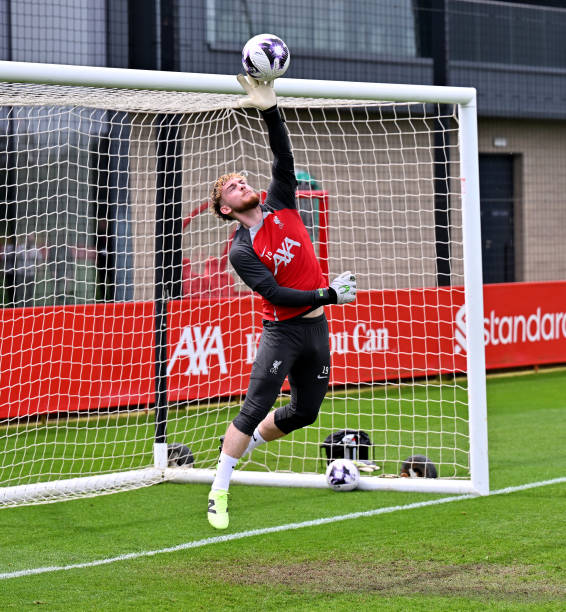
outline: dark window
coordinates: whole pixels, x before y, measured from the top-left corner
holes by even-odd
[[[452,0],[449,4],[450,59],[463,61],[561,68],[566,67],[566,10],[492,2],[474,2],[467,0]]]
[[[479,158],[482,244],[483,276],[484,283],[514,282],[515,278],[514,230],[514,178],[513,173],[514,157],[510,155],[497,155],[481,154]]]
[[[296,53],[322,52],[328,53],[330,57],[357,57],[394,56],[415,57],[417,53],[415,26],[415,8],[412,0],[316,0],[288,0],[284,3],[255,0],[207,0],[207,42],[214,48],[240,48],[245,41],[253,35],[263,32],[271,32],[281,36]]]

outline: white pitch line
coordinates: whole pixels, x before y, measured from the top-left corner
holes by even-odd
[[[477,499],[477,496],[466,494],[404,505],[400,505],[318,519],[296,523],[292,523],[202,539],[156,550],[136,552],[94,561],[62,566],[51,566],[34,568],[12,572],[0,573],[0,580],[22,577],[54,572],[95,567],[145,557],[202,547],[207,545],[228,542],[250,537],[322,525],[349,520],[420,508],[469,499]],[[566,476],[553,479],[500,489],[490,492],[490,496],[517,492],[534,488],[557,484],[566,482]]]

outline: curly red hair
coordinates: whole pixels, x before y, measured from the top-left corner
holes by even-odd
[[[210,199],[210,207],[213,213],[220,219],[233,221],[233,218],[229,215],[220,212],[222,196],[222,191],[226,183],[233,178],[245,178],[241,173],[235,172],[225,174],[219,177],[215,182],[212,189]]]

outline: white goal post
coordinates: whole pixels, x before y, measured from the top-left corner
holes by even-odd
[[[268,188],[271,154],[261,118],[255,109],[239,109],[235,103],[242,92],[234,76],[0,62],[0,189],[4,190],[7,211],[0,221],[3,304],[0,321],[0,507],[38,503],[109,493],[161,482],[212,482],[220,437],[241,406],[261,327],[259,303],[229,268],[227,253],[234,225],[221,223],[207,211],[207,198],[214,179],[227,171],[245,171],[258,190]],[[324,440],[337,429],[368,433],[372,444],[365,450],[374,473],[361,476],[360,489],[485,494],[489,493],[476,99],[474,88],[364,83],[280,78],[274,85],[290,134],[299,181],[298,203],[326,275],[353,269],[361,292],[353,305],[327,307],[333,359],[331,386],[316,424],[256,449],[234,472],[234,483],[304,487],[326,487]],[[438,468],[438,478],[399,477],[402,461],[423,454]]]

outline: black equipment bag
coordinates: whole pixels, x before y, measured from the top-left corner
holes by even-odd
[[[327,436],[320,448],[325,452],[328,465],[333,459],[346,458],[360,461],[369,460],[369,450],[372,445],[371,441],[367,433],[361,430],[346,429],[337,431]]]

